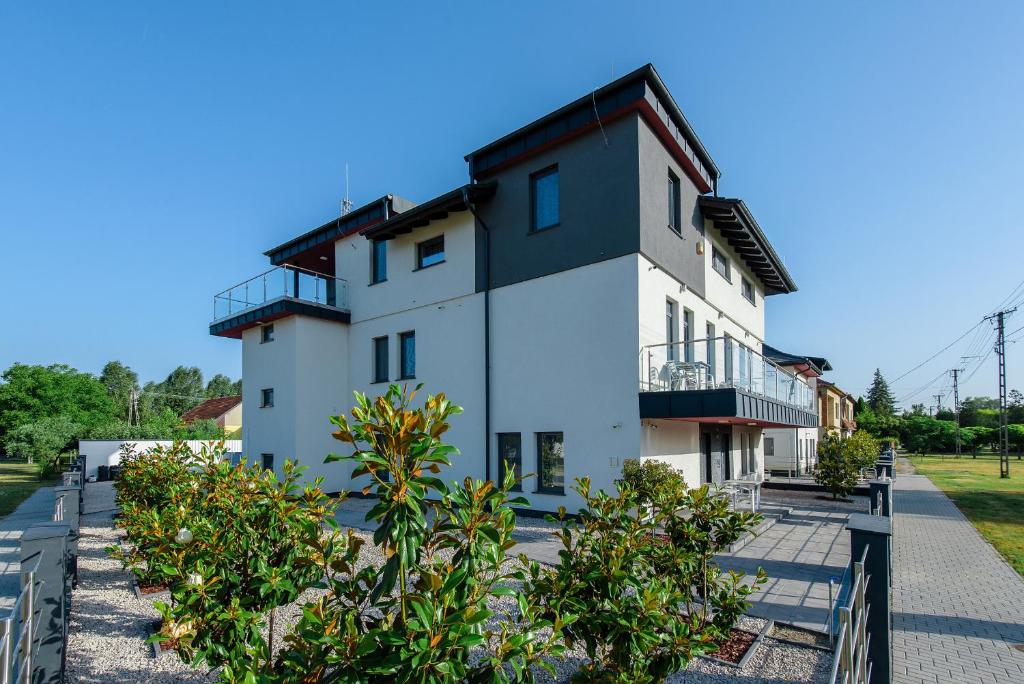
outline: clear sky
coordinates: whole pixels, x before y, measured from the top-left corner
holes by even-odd
[[[177,364],[199,365],[206,373],[241,374],[240,343],[207,335],[213,294],[266,268],[264,250],[336,216],[347,162],[356,204],[391,191],[421,202],[466,181],[465,153],[649,61],[657,68],[723,173],[720,194],[745,198],[799,285],[799,293],[770,298],[767,311],[768,341],[788,351],[828,356],[836,370],[829,377],[852,392],[863,392],[876,365],[892,380],[952,341],[1000,303],[1024,277],[1020,209],[1024,151],[1024,4],[1018,2],[780,3],[473,2],[459,3],[250,3],[2,3],[0,14],[0,364],[65,362],[96,373],[111,358],[130,364],[145,379],[160,379]],[[989,346],[979,330],[896,384],[896,396],[928,405],[960,355]],[[990,356],[961,393],[995,395],[995,368]],[[1010,386],[1024,388],[1024,348],[1010,343]],[[1024,326],[1024,307],[1007,328]]]

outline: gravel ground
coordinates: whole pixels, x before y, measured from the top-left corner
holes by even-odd
[[[144,643],[149,627],[159,616],[152,604],[158,597],[137,599],[130,587],[130,578],[117,561],[107,558],[104,548],[116,542],[120,533],[113,529],[110,512],[86,516],[83,520],[79,565],[81,582],[74,596],[68,645],[68,682],[149,683],[215,681],[216,673],[193,669],[179,661],[175,654],[168,652],[155,659],[149,645]],[[829,654],[765,639],[757,652],[741,670],[705,659],[695,659],[686,670],[669,678],[672,683],[709,683],[741,680],[750,684],[780,684],[784,682],[824,682],[831,662]],[[279,647],[288,628],[300,615],[299,605],[319,593],[311,590],[294,605],[278,610],[275,627],[275,646]],[[540,681],[566,682],[585,659],[583,651],[579,648],[554,664],[559,676],[554,680],[545,675]],[[554,526],[542,520],[523,518],[518,531],[525,537],[548,535]],[[370,543],[363,545],[361,563],[381,565],[384,556]],[[766,623],[762,620],[744,616],[739,627],[758,632]],[[491,606],[499,610],[508,610],[512,605],[507,598]],[[369,540],[369,533],[357,532]]]

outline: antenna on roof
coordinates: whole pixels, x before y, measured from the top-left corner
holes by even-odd
[[[344,215],[348,214],[352,209],[354,203],[350,200],[349,193],[349,166],[347,162],[345,165],[345,194],[341,204],[341,214]]]

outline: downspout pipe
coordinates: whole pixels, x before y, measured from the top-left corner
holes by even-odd
[[[484,477],[485,481],[491,480],[491,364],[490,337],[490,232],[487,224],[478,213],[469,196],[468,186],[463,186],[462,192],[463,201],[483,230],[483,245],[484,249],[483,270],[484,292],[484,397],[485,443],[485,462]]]

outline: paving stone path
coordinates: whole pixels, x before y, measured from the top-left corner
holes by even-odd
[[[894,502],[893,575],[894,682],[912,684],[946,682],[1024,682],[1024,653],[1014,647],[1024,643],[1024,581],[981,536],[948,497],[923,475],[899,474],[895,482]]]

